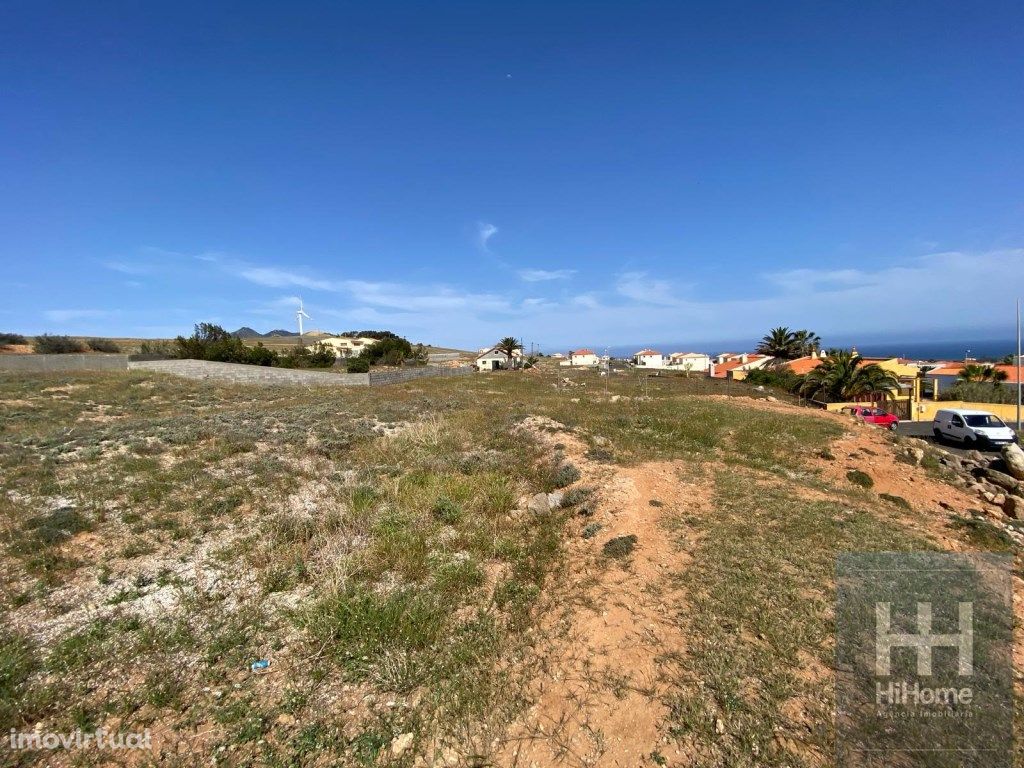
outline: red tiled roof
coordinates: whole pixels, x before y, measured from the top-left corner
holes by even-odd
[[[954,363],[942,366],[929,371],[924,375],[929,376],[958,376],[965,366],[961,363]],[[999,364],[999,365],[992,366],[998,371],[1004,372],[1007,377],[1003,383],[1012,384],[1017,384],[1017,370],[1016,365]],[[983,366],[985,364],[978,364]]]
[[[803,375],[817,367],[821,364],[821,359],[810,357],[803,357],[789,361],[786,365],[794,374]]]
[[[595,353],[591,350],[587,349],[583,349],[577,350],[571,353],[571,357],[572,356],[593,355]]]
[[[745,365],[740,360],[736,360],[725,363],[715,365],[714,370],[713,377],[718,378],[726,378],[729,371],[739,368],[740,366]]]
[[[949,375],[956,376],[964,368],[963,364],[950,364],[937,367],[930,370],[925,374],[929,376],[934,375]]]
[[[648,356],[661,355],[661,353],[655,350],[647,349],[643,349],[635,354],[634,356]]]

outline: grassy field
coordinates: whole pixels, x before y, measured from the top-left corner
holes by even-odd
[[[746,401],[701,394],[755,395],[751,388],[700,379],[614,377],[609,383],[591,375],[536,372],[438,380],[373,390],[223,387],[140,373],[0,377],[0,520],[3,623],[0,627],[0,730],[152,729],[152,764],[290,765],[414,765],[425,756],[462,765],[487,765],[506,725],[526,709],[539,610],[565,572],[565,537],[577,535],[587,494],[566,456],[516,429],[526,416],[550,417],[587,443],[589,456],[613,468],[661,459],[683,459],[711,477],[719,500],[713,518],[674,509],[672,536],[688,566],[666,576],[689,596],[686,605],[666,604],[695,637],[677,666],[665,736],[711,765],[828,765],[830,678],[800,671],[828,667],[832,561],[841,549],[904,549],[932,545],[906,530],[894,513],[877,514],[863,488],[832,488],[805,465],[844,431],[837,421],[749,407]],[[13,763],[99,764],[111,755],[18,752]],[[574,489],[562,507],[543,514],[526,510],[525,499],[560,488]],[[781,484],[844,494],[844,504],[799,497]],[[795,696],[808,708],[798,719],[786,708]],[[258,660],[270,661],[265,672],[249,669]]]

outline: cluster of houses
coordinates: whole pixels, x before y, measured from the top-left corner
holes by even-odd
[[[791,361],[755,352],[723,353],[713,356],[696,352],[674,352],[667,355],[658,350],[646,348],[633,353],[630,361],[636,370],[659,371],[702,375],[716,379],[743,380],[754,370],[785,368],[798,375],[804,375],[819,366],[826,357],[825,353],[816,351]],[[963,368],[977,362],[972,360],[949,362],[914,360],[895,357],[862,357],[863,363],[873,363],[893,374],[899,383],[899,391],[891,404],[904,414],[904,418],[918,418],[932,407],[936,407],[940,394],[957,382]],[[562,367],[592,369],[609,367],[610,359],[607,355],[600,356],[590,349],[582,348],[565,354],[557,353],[550,355]],[[493,347],[481,350],[475,365],[479,370],[492,370],[519,366],[523,358],[521,351],[516,352],[511,362],[503,351]],[[997,365],[993,367],[1008,385],[1017,385],[1016,365]],[[928,400],[933,405],[926,407]]]

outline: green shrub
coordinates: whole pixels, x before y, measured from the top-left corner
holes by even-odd
[[[904,498],[900,496],[886,493],[879,493],[880,498],[890,503],[905,509],[912,509],[910,503]]]
[[[274,351],[267,348],[259,341],[256,346],[248,349],[248,363],[261,366],[273,366],[278,360],[278,354]]]
[[[779,369],[755,369],[748,372],[744,380],[750,384],[776,388],[791,392],[795,391],[802,381],[802,377],[796,374],[787,367]]]
[[[23,335],[15,333],[0,333],[0,346],[15,345],[23,345],[27,344],[27,340]]]
[[[393,333],[366,347],[360,354],[360,357],[366,359],[370,364],[401,365],[405,360],[414,357],[413,348],[409,341]]]
[[[187,338],[179,336],[175,339],[176,357],[223,362],[245,363],[249,361],[249,352],[240,339],[233,336],[223,328],[217,325],[208,323],[200,323],[195,326],[192,336]]]
[[[871,488],[875,485],[873,479],[867,474],[859,470],[851,470],[847,472],[847,479],[854,484],[864,488]]]
[[[568,507],[583,503],[593,494],[594,489],[586,486],[572,488],[565,492],[562,502],[562,507]]]
[[[78,340],[65,335],[56,335],[45,334],[36,337],[33,343],[33,349],[38,354],[62,354],[81,353],[85,351],[85,346]]]
[[[369,360],[362,357],[357,357],[348,359],[346,366],[347,373],[365,373],[369,372],[370,366]]]
[[[938,398],[944,401],[948,400],[991,403],[1011,404],[1016,402],[1016,388],[999,382],[958,381],[947,389],[943,389]]]
[[[436,519],[447,524],[453,524],[459,522],[462,516],[462,511],[459,506],[447,497],[439,497],[433,508],[432,513]]]
[[[119,345],[112,340],[101,338],[90,338],[85,342],[89,349],[93,351],[107,353],[121,353]]]
[[[301,368],[308,367],[310,351],[301,345],[297,345],[279,357],[277,365],[284,368]]]
[[[333,366],[337,360],[337,356],[333,348],[318,341],[315,345],[308,358],[308,363],[310,367],[317,368],[328,368]]]
[[[631,534],[629,535],[614,537],[604,544],[602,551],[605,556],[615,558],[623,558],[629,556],[634,550],[638,540],[636,535]]]
[[[567,463],[560,466],[555,472],[552,478],[552,483],[555,488],[563,488],[577,481],[581,478],[581,473],[572,463]]]
[[[142,342],[139,348],[139,354],[148,355],[158,355],[166,357],[172,357],[176,356],[176,348],[173,342],[161,340],[147,340]]]

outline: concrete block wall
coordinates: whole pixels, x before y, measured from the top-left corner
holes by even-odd
[[[369,374],[371,386],[377,386],[401,383],[422,378],[462,376],[473,373],[473,369],[469,367],[457,368],[446,368],[427,366],[407,368],[385,371],[373,371]]]
[[[131,370],[147,370],[167,373],[193,379],[219,381],[242,384],[326,386],[368,386],[370,375],[266,367],[242,364],[195,360],[133,361],[130,365]]]
[[[0,355],[0,371],[34,373],[80,371],[105,371],[128,370],[128,355],[120,354],[73,354],[36,354]]]

